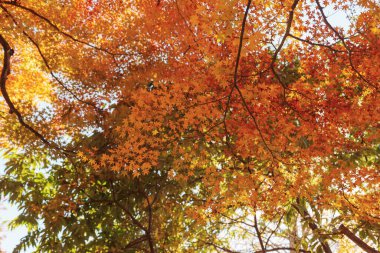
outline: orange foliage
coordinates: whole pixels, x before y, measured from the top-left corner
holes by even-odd
[[[359,163],[350,158],[354,154],[365,157],[365,151],[372,150],[368,160],[378,156],[380,111],[379,93],[380,59],[379,4],[369,0],[345,1],[249,1],[231,0],[227,1],[183,0],[149,1],[90,1],[0,1],[2,21],[0,32],[17,52],[11,60],[12,71],[6,83],[12,101],[33,128],[47,138],[54,153],[60,150],[91,164],[94,170],[110,170],[136,177],[146,174],[163,162],[169,152],[175,159],[169,175],[183,182],[201,173],[203,183],[212,189],[211,198],[205,202],[204,211],[209,208],[223,210],[231,206],[252,206],[268,214],[279,211],[292,200],[301,197],[329,209],[352,209],[357,215],[351,218],[378,221],[380,215],[378,163]],[[15,143],[38,146],[38,138],[25,138],[27,130],[18,128],[15,136],[15,116],[7,114],[8,104],[1,102],[2,147]],[[80,138],[94,130],[104,133],[109,141],[101,152],[99,146],[81,145]],[[345,12],[353,18],[343,28],[332,23],[334,11]],[[36,112],[51,107],[48,116]],[[68,139],[79,144],[73,146]],[[48,105],[38,106],[43,101]]]

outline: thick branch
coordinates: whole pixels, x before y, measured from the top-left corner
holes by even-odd
[[[325,240],[325,238],[318,232],[319,228],[317,224],[313,221],[310,215],[306,209],[307,208],[300,207],[299,204],[299,199],[297,199],[297,205],[293,204],[293,206],[301,216],[304,220],[305,219],[308,224],[309,228],[311,229],[314,234],[318,236],[318,239],[325,253],[332,253],[331,249],[329,245]]]
[[[371,253],[378,253],[380,252],[371,247],[363,241],[353,233],[345,226],[342,223],[339,228],[340,232],[345,235],[358,246],[366,252]]]
[[[50,146],[50,142],[41,134],[36,130],[24,121],[23,117],[19,111],[16,108],[10,98],[7,91],[6,87],[6,83],[7,77],[10,73],[10,59],[14,52],[13,50],[5,39],[1,34],[0,36],[0,44],[2,45],[4,53],[3,58],[3,66],[0,79],[0,87],[2,95],[7,104],[10,109],[10,113],[15,113],[20,124],[26,128],[30,131],[44,143]]]
[[[129,210],[128,208],[121,204],[117,198],[116,198],[114,186],[112,181],[110,181],[111,190],[113,202],[117,206],[123,210],[135,225],[141,229],[147,234],[148,234],[148,229],[143,226],[133,215]]]
[[[138,186],[138,191],[144,196],[147,202],[148,206],[147,205],[148,213],[148,227],[146,233],[147,239],[148,237],[148,242],[150,250],[151,253],[154,253],[155,251],[154,242],[152,237],[152,233],[153,215],[152,204],[153,204],[150,200],[148,195],[144,192],[144,190],[139,187]],[[156,194],[155,199],[157,196]],[[139,184],[138,184],[139,186],[141,185]]]
[[[257,236],[259,240],[260,246],[262,250],[262,252],[266,252],[266,247],[264,245],[262,238],[261,233],[258,227],[257,217],[255,213],[254,218],[254,226]]]
[[[81,99],[71,90],[63,83],[53,71],[47,59],[43,53],[39,45],[36,40],[35,40],[24,30],[22,30],[22,32],[27,39],[35,46],[45,65],[53,79],[56,80],[59,85],[63,87],[63,89],[73,96],[75,99],[84,104],[88,105],[92,107],[98,112],[102,115],[103,113],[102,109],[97,107],[96,105],[92,103]],[[12,20],[16,26],[20,27],[20,29],[23,29],[19,24],[15,18],[5,7],[0,5],[0,8],[2,8]]]

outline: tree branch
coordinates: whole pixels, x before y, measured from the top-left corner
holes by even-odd
[[[294,16],[294,12],[296,7],[297,7],[299,0],[295,0],[292,5],[290,10],[288,19],[286,22],[287,24],[286,29],[279,46],[278,47],[275,51],[271,62],[270,67],[277,80],[278,80],[283,87],[284,91],[287,89],[288,89],[286,84],[282,81],[279,75],[275,69],[275,62],[279,53],[284,45],[285,42],[287,38],[290,34],[290,32]]]
[[[124,248],[124,250],[131,249],[131,248],[135,248],[135,246],[147,240],[147,239],[146,235],[144,235],[140,237],[134,240],[133,240],[127,244]]]
[[[254,218],[254,228],[256,232],[260,245],[260,246],[262,250],[262,252],[266,252],[266,247],[264,245],[262,238],[261,233],[258,227],[257,216],[255,213]]]
[[[43,53],[39,45],[35,39],[34,39],[24,30],[22,28],[14,17],[4,6],[0,5],[0,8],[3,9],[12,20],[14,24],[22,29],[22,32],[27,39],[35,46],[45,65],[53,79],[56,80],[59,85],[63,87],[63,89],[73,96],[75,99],[82,103],[92,107],[100,114],[103,115],[103,110],[92,103],[81,99],[71,90],[63,83],[53,71],[47,59]]]
[[[122,205],[116,197],[115,192],[115,190],[112,179],[110,182],[109,181],[111,187],[111,191],[113,202],[114,203],[126,213],[130,218],[135,225],[141,229],[146,233],[148,233],[148,229],[143,226],[132,214],[129,210],[129,209]]]
[[[7,104],[10,109],[10,113],[15,113],[20,124],[26,128],[42,141],[45,145],[51,146],[50,142],[41,134],[31,126],[24,121],[23,117],[19,111],[16,108],[10,98],[6,88],[6,83],[7,77],[10,73],[10,61],[11,57],[14,53],[14,51],[4,37],[0,34],[0,44],[2,45],[4,54],[3,57],[3,66],[0,79],[0,87],[2,95]]]
[[[324,47],[327,48],[335,53],[340,53],[344,52],[344,51],[333,48],[332,45],[326,45],[321,43],[315,42],[309,41],[311,40],[303,39],[294,35],[290,33],[289,34],[288,36],[294,39],[308,44],[314,46]]]
[[[305,253],[311,253],[311,251],[301,249],[297,249],[289,247],[278,247],[280,248],[267,249],[269,250],[261,251],[263,250],[259,251],[255,251],[255,253],[262,253],[278,251],[293,251]]]
[[[311,229],[314,234],[318,236],[318,239],[325,253],[332,253],[331,249],[329,245],[325,240],[325,238],[318,232],[319,228],[317,224],[313,221],[310,215],[306,209],[306,208],[300,206],[300,201],[298,197],[297,200],[297,205],[293,204],[292,205],[301,216],[301,217],[305,219],[308,224],[309,228]]]
[[[342,223],[339,227],[339,231],[343,234],[347,236],[349,239],[366,252],[369,253],[378,253],[380,252],[371,247],[358,237],[353,233],[345,226]]]
[[[110,50],[97,46],[93,44],[77,38],[69,33],[64,31],[61,29],[49,19],[36,11],[35,10],[20,4],[16,1],[2,1],[4,2],[0,2],[0,4],[4,4],[14,6],[28,12],[44,21],[59,33],[66,37],[67,37],[76,42],[87,46],[96,50],[101,51],[108,54],[113,56],[126,55],[125,53],[115,53],[110,51]]]
[[[237,84],[238,82],[238,71],[241,55],[243,44],[244,35],[246,23],[250,7],[252,0],[248,0],[248,1],[243,19],[241,31],[239,41],[237,57],[236,57],[234,73],[233,84],[231,90],[229,94],[225,111],[224,116],[224,121],[226,119],[230,105],[232,94],[233,96],[233,91],[236,89],[242,101],[243,105],[245,109],[248,113],[254,124],[259,133],[259,135],[266,149],[271,155],[274,160],[275,158],[274,153],[267,143],[260,128],[257,120],[255,115],[253,113],[249,108],[247,103],[240,89]],[[227,126],[225,123],[225,128],[228,135]]]
[[[374,88],[379,92],[379,87],[372,83],[363,76],[357,69],[354,65],[352,59],[352,50],[350,49],[345,41],[345,39],[330,23],[327,18],[327,17],[324,12],[319,0],[315,0],[319,11],[320,11],[321,14],[324,22],[331,31],[339,38],[343,45],[346,50],[347,50],[348,54],[349,63],[352,69],[357,75],[359,78],[370,86]]]
[[[203,240],[199,240],[202,242],[208,245],[212,246],[216,249],[222,250],[223,252],[232,253],[239,253],[238,251],[234,251],[218,245],[214,243],[205,241]]]

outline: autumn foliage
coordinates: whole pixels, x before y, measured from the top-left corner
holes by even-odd
[[[7,162],[6,172],[0,179],[0,191],[22,210],[12,225],[28,225],[29,233],[15,250],[31,247],[38,252],[237,252],[352,252],[360,249],[366,252],[377,252],[380,247],[380,178],[379,173],[380,127],[380,4],[375,0],[287,0],[277,1],[255,0],[241,1],[171,0],[151,1],[103,0],[1,1],[0,41],[3,51],[2,61],[0,115],[0,148]]]

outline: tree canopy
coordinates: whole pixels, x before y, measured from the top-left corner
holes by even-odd
[[[376,0],[283,0],[279,1],[257,0],[156,0],[54,0],[48,1],[0,0],[0,36],[2,68],[0,83],[0,150],[7,163],[5,174],[0,177],[0,192],[20,208],[20,215],[12,222],[12,226],[26,225],[29,232],[16,248],[15,253],[31,246],[36,252],[350,252],[360,250],[379,253],[380,245],[380,98],[380,3]],[[344,26],[334,22],[334,15],[344,15]]]

